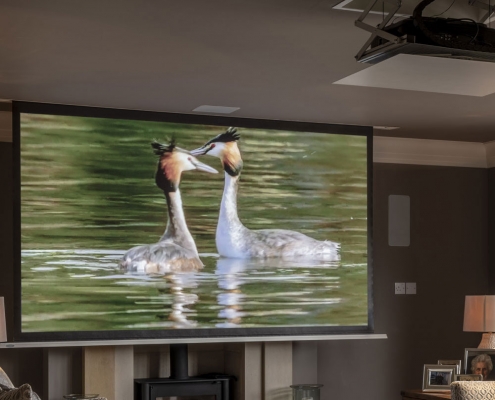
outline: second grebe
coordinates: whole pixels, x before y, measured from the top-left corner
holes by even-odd
[[[279,257],[288,258],[297,257],[320,258],[327,260],[338,260],[340,244],[335,242],[327,241],[320,241],[296,231],[277,229],[250,230],[243,225],[238,216],[237,209],[237,197],[238,183],[243,165],[241,154],[237,142],[241,138],[236,129],[232,127],[225,132],[215,137],[199,148],[191,151],[191,155],[198,156],[206,154],[220,158],[225,172],[225,182],[216,234],[216,243],[218,252],[221,256],[233,258],[260,258]]]
[[[171,272],[199,270],[203,265],[199,257],[195,242],[188,229],[184,215],[179,187],[181,172],[191,170],[198,170],[213,173],[219,173],[213,168],[200,162],[188,152],[175,146],[174,140],[170,144],[166,145],[155,142],[151,143],[155,153],[160,156],[155,179],[156,185],[164,191],[168,209],[168,221],[166,231],[157,244],[136,246],[126,252],[119,264],[121,270],[132,273],[165,274]]]

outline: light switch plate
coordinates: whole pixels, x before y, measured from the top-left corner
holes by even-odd
[[[406,284],[404,283],[395,283],[395,294],[406,294]]]
[[[414,282],[410,282],[406,283],[406,294],[416,294],[416,283]]]

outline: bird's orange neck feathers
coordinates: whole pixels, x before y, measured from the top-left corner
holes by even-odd
[[[158,163],[158,169],[156,175],[156,183],[162,190],[167,191],[176,191],[180,183],[181,171],[178,161],[173,157],[173,153],[165,153],[160,159]]]
[[[240,151],[238,147],[237,142],[227,142],[222,154],[222,162],[224,170],[232,176],[236,176],[240,174],[243,164]]]

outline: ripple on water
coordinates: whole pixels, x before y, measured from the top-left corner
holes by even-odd
[[[290,325],[339,325],[338,319],[343,309],[363,300],[348,294],[343,281],[343,271],[366,269],[366,263],[343,264],[315,260],[238,260],[220,258],[216,253],[205,253],[201,255],[206,267],[197,273],[178,274],[163,276],[134,275],[122,273],[117,269],[117,263],[125,250],[80,249],[76,250],[23,250],[23,287],[26,293],[23,310],[23,326],[26,331],[78,329],[84,326],[85,330],[102,329],[144,329],[192,327],[199,328],[224,327],[264,327]],[[46,286],[46,280],[57,281],[56,285]],[[322,310],[334,318],[321,318]],[[67,312],[76,308],[81,312]],[[53,300],[63,298],[63,303]]]

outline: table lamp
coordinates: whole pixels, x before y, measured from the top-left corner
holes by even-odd
[[[483,332],[483,336],[478,348],[491,349],[495,349],[495,322],[495,296],[465,296],[464,325],[463,331],[470,332]]]
[[[5,314],[4,299],[3,297],[0,297],[0,342],[7,342],[6,323]]]

